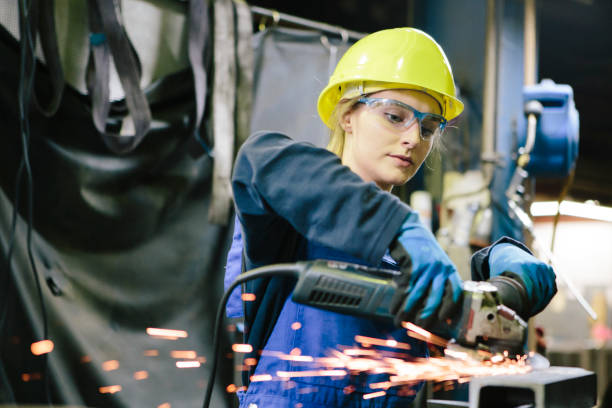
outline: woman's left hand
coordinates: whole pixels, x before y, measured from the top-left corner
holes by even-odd
[[[521,281],[525,287],[529,305],[523,305],[529,316],[533,316],[545,308],[557,291],[556,282],[555,283],[556,276],[551,266],[543,262],[519,247],[507,242],[503,242],[492,247],[489,254],[489,265],[491,278],[502,275],[508,276]]]

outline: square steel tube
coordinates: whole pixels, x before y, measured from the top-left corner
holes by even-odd
[[[596,374],[581,368],[553,366],[545,369],[536,370],[525,374],[476,377],[471,379],[469,389],[469,408],[509,408],[522,407],[545,408],[592,408],[596,404],[597,394]]]

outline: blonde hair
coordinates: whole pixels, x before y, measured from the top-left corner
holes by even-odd
[[[341,125],[341,121],[344,115],[354,109],[357,101],[362,95],[357,96],[349,99],[342,99],[338,102],[331,115],[329,121],[330,133],[329,131],[330,139],[326,149],[339,157],[342,158],[345,141],[345,132]]]

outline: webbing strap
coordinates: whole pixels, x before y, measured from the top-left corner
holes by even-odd
[[[232,196],[231,191],[230,180],[234,151],[236,86],[236,64],[233,5],[231,0],[215,0],[214,17],[214,82],[212,112],[213,116],[214,154],[212,189],[212,197],[209,209],[209,222],[224,225],[228,222],[230,213]]]
[[[110,64],[110,50],[102,26],[98,10],[91,0],[88,9],[88,13],[90,32],[90,51],[86,73],[86,83],[91,100],[92,106],[92,119],[97,130],[101,133],[105,133],[106,123],[110,108],[110,92],[109,88]]]
[[[237,50],[238,68],[236,112],[236,137],[237,149],[246,140],[250,133],[250,122],[253,99],[254,61],[254,53],[252,39],[252,17],[250,9],[247,3],[243,0],[235,0],[237,28]]]
[[[24,11],[21,5],[19,7],[19,14],[21,30],[21,41],[27,41],[25,34],[25,28],[29,27],[33,42],[32,47],[34,47],[36,43],[38,33],[43,54],[49,74],[50,96],[46,105],[41,104],[41,99],[37,94],[35,90],[32,94],[32,100],[37,109],[44,115],[49,117],[55,114],[59,107],[63,94],[65,83],[65,79],[61,63],[55,23],[54,10],[54,0],[31,0],[29,4],[29,8],[24,16]],[[35,69],[33,63],[30,67],[26,65],[26,69]]]
[[[151,114],[148,103],[144,94],[140,87],[140,65],[134,49],[119,19],[118,6],[117,0],[89,0],[89,20],[91,32],[90,41],[90,49],[92,54],[88,68],[87,80],[92,99],[94,123],[104,142],[112,151],[118,154],[128,153],[138,146],[150,128]],[[123,120],[133,122],[133,134],[125,134],[106,131],[106,124],[109,110],[108,87],[110,64],[109,52],[112,58],[125,94],[125,98],[129,113]],[[124,123],[125,128],[130,128],[129,124]]]
[[[205,104],[207,89],[207,77],[205,59],[206,46],[208,38],[208,5],[206,0],[190,0],[189,5],[189,18],[188,22],[189,28],[189,32],[188,53],[194,80],[195,106],[196,106],[194,122],[194,132],[199,132],[205,109]]]

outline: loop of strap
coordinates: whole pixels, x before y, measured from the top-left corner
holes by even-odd
[[[249,6],[242,0],[214,0],[215,14],[214,47],[209,46],[209,0],[189,0],[189,36],[188,53],[193,75],[195,102],[194,118],[192,124],[190,141],[198,146],[198,153],[187,147],[194,157],[206,152],[212,157],[213,153],[205,136],[206,128],[202,124],[205,116],[207,88],[207,65],[212,49],[214,53],[214,90],[212,100],[212,133],[214,140],[214,156],[212,199],[209,214],[210,221],[221,224],[227,224],[231,207],[231,195],[230,179],[236,144],[240,145],[249,135],[253,77],[252,23]],[[125,154],[134,150],[141,142],[151,127],[152,115],[147,98],[140,86],[141,72],[140,61],[122,23],[118,0],[88,0],[88,11],[90,52],[87,65],[86,82],[92,105],[92,120],[107,147],[116,154]],[[22,25],[33,30],[32,39],[39,31],[43,51],[51,79],[51,98],[47,106],[37,106],[47,116],[53,115],[59,107],[65,83],[60,57],[55,25],[53,0],[31,0],[29,13],[20,13]],[[109,88],[111,64],[114,64],[125,95],[127,114],[123,120],[122,131],[110,131],[107,126],[112,107]],[[27,69],[35,70],[33,61]]]
[[[90,37],[91,53],[88,66],[87,83],[92,99],[92,111],[94,123],[108,148],[118,154],[128,153],[138,146],[150,128],[151,120],[151,112],[146,97],[140,87],[140,65],[134,49],[119,19],[117,0],[89,0],[89,22],[91,31],[94,35]],[[132,120],[134,133],[129,135],[106,131],[106,124],[110,107],[108,83],[111,56],[125,94],[125,99],[129,114],[124,120]]]
[[[19,9],[20,35],[21,41],[28,41],[28,37],[32,39],[33,43],[29,45],[34,49],[38,33],[40,40],[41,48],[49,74],[50,96],[47,103],[43,106],[40,96],[37,96],[36,91],[33,92],[32,99],[34,105],[41,113],[47,117],[53,116],[58,110],[63,94],[65,83],[65,78],[61,64],[54,15],[54,0],[31,0],[28,5],[28,9],[24,10],[20,4]],[[35,70],[35,60],[26,61],[25,69],[27,73]],[[29,33],[26,33],[26,29],[29,29]]]

